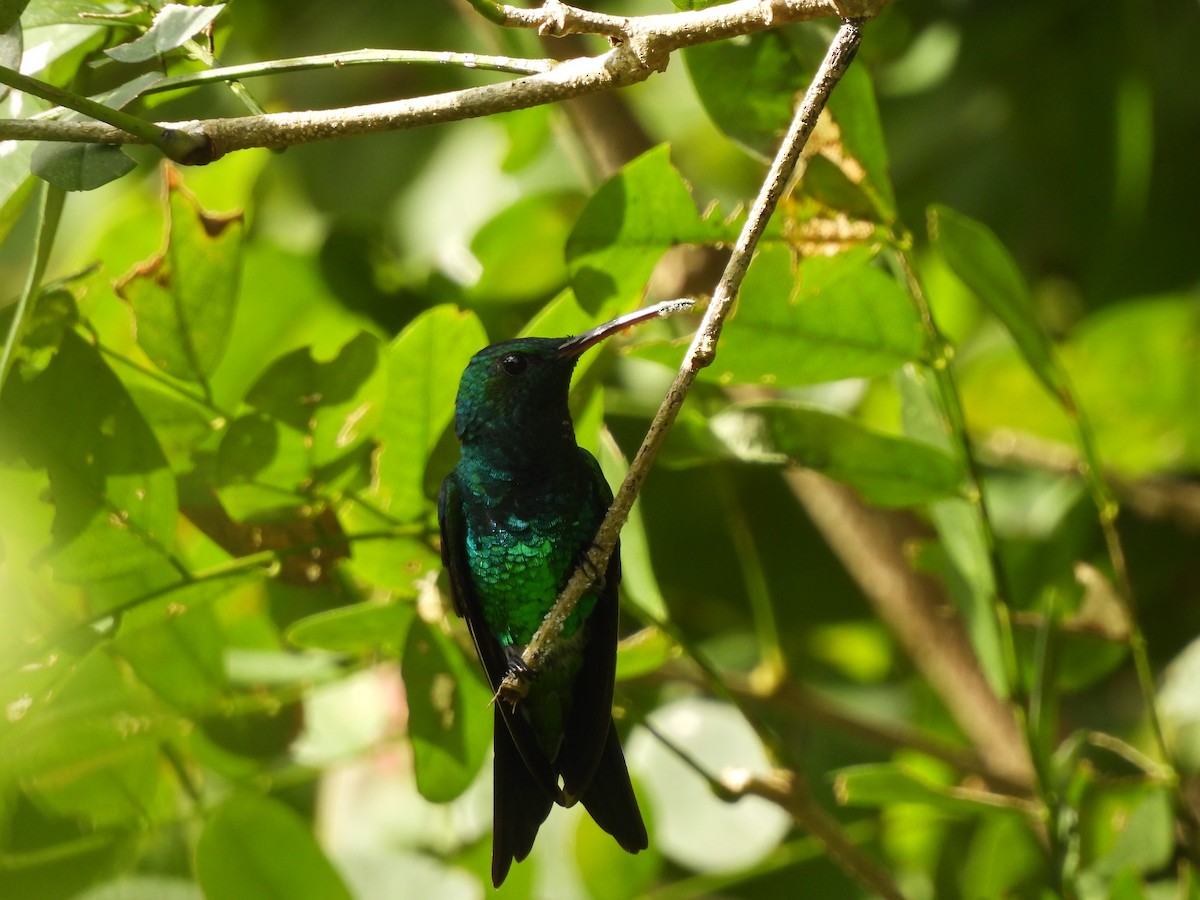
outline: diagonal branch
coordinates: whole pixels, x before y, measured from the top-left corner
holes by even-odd
[[[550,649],[554,645],[570,612],[592,583],[591,573],[604,571],[634,501],[698,373],[713,362],[720,331],[732,308],[756,247],[832,91],[852,61],[861,38],[861,20],[844,20],[798,109],[750,212],[696,335],[663,402],[655,416],[588,554],[588,562],[576,570],[521,656],[524,667],[512,670],[501,685],[498,696],[514,704],[528,692],[532,677]]]

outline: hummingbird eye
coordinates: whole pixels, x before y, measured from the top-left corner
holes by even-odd
[[[503,371],[510,376],[518,376],[525,372],[528,366],[528,359],[524,355],[513,353],[501,358],[500,365]]]

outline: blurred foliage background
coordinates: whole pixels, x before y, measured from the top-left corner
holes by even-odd
[[[631,858],[576,811],[556,811],[504,892],[535,897],[866,896],[784,809],[759,798],[721,799],[695,770],[790,768],[909,897],[1200,897],[1196,816],[1200,803],[1200,417],[1199,96],[1194,89],[1200,18],[1188,2],[902,0],[868,24],[852,77],[838,87],[816,160],[781,208],[711,372],[698,385],[624,536],[626,633],[619,664],[618,719],[651,833],[651,850]],[[166,171],[145,147],[124,179],[68,196],[45,277],[0,403],[0,897],[473,897],[484,894],[490,842],[490,699],[440,586],[432,496],[456,457],[449,416],[459,373],[475,349],[518,333],[569,334],[650,298],[711,291],[727,245],[834,25],[826,21],[678,54],[665,73],[617,94],[449,125],[229,156],[205,168]],[[376,46],[540,56],[604,51],[599,39],[546,40],[490,26],[465,3],[233,0],[216,19],[215,51],[225,65]],[[33,0],[22,14],[24,72],[92,96],[146,73],[203,68],[193,46],[131,64],[103,54],[148,28],[156,4]],[[682,354],[689,323],[678,321],[580,365],[576,429],[618,480]],[[267,111],[329,108],[452,90],[499,77],[451,65],[353,66],[245,80]],[[0,144],[0,318],[7,335],[38,232],[41,183],[30,175],[30,145]],[[1122,512],[1117,524],[1138,616],[1131,622],[1095,501],[1106,496],[1080,474],[1076,422],[1044,385],[1068,373]],[[132,109],[158,120],[247,114],[235,93],[216,86],[142,97]],[[1015,286],[1024,340],[971,275]],[[923,330],[903,262],[913,265],[940,331]],[[595,3],[626,15],[669,12],[666,0]],[[851,485],[852,493],[796,479],[796,463]],[[8,91],[5,116],[26,118],[46,105]],[[1145,635],[1151,680],[1140,682],[1131,650]],[[1147,689],[1157,699],[1167,756],[1148,715]],[[966,418],[947,413],[946,371]],[[972,470],[956,442],[969,433],[976,451]],[[133,15],[80,25],[79,12]],[[684,763],[648,726],[692,754]],[[981,488],[991,521],[969,501]]]

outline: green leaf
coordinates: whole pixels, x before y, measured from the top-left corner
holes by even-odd
[[[880,763],[860,765],[842,769],[835,773],[834,790],[840,804],[848,806],[879,807],[911,803],[926,805],[952,816],[975,815],[994,815],[999,811],[1012,809],[1011,798],[978,790],[967,790],[944,784],[901,764]]]
[[[75,900],[203,900],[203,896],[198,886],[191,879],[158,875],[128,875],[113,880],[104,882],[79,895]]]
[[[217,215],[203,210],[194,197],[183,188],[176,175],[168,175],[165,205],[168,226],[166,246],[159,255],[128,272],[116,286],[117,293],[130,304],[135,314],[138,342],[151,360],[164,371],[177,378],[206,384],[225,352],[229,342],[238,293],[244,225],[241,212]]]
[[[640,611],[656,620],[668,619],[667,607],[653,570],[648,539],[640,501],[635,500],[621,534],[622,590],[626,598]],[[605,476],[614,489],[623,481],[628,471],[628,464],[611,434],[605,429],[600,432],[600,451],[597,456]]]
[[[379,348],[377,338],[364,332],[352,339],[329,361],[315,360],[308,346],[276,359],[249,390],[245,402],[256,410],[230,422],[217,453],[218,477],[223,485],[220,495],[234,518],[243,519],[288,504],[288,494],[299,499],[363,475],[364,484],[369,449],[366,444],[380,417],[384,374],[379,364]]]
[[[415,614],[415,605],[411,603],[381,603],[369,601],[350,606],[323,612],[298,620],[286,632],[287,641],[298,647],[361,655],[373,654],[383,649],[396,650],[402,645]]]
[[[1048,874],[1044,850],[1024,818],[1014,815],[988,816],[971,836],[969,850],[961,865],[960,885],[964,896],[989,897],[1003,897],[1022,896],[1021,887],[1033,884]]]
[[[637,157],[602,185],[589,200],[567,240],[566,253],[572,288],[583,307],[594,314],[608,302],[622,307],[631,305],[643,298],[647,282],[664,251],[677,244],[718,241],[728,236],[722,224],[700,219],[690,190],[670,161],[668,147],[664,144]]]
[[[1029,366],[1050,392],[1064,406],[1070,410],[1073,401],[1047,334],[1037,321],[1026,283],[1015,261],[992,231],[982,224],[943,206],[930,207],[928,226],[931,241],[952,270],[1000,320],[1011,335]]]
[[[177,503],[175,482],[154,436],[126,391],[95,349],[70,330],[63,334],[60,350],[43,372],[27,381],[16,371],[0,396],[0,460],[22,458],[30,465],[48,469],[55,514],[51,545],[45,551],[59,581],[93,586],[91,614],[104,611],[106,603],[117,603],[177,580],[179,571],[170,557],[176,534]]]
[[[1128,869],[1141,873],[1155,872],[1166,865],[1171,858],[1174,846],[1172,805],[1169,789],[1159,785],[1139,783],[1098,787],[1085,797],[1080,811],[1082,856],[1084,865],[1090,873],[1108,877]]]
[[[944,573],[949,590],[961,613],[974,649],[990,685],[1001,697],[1008,694],[1008,675],[995,611],[998,595],[992,557],[988,548],[987,534],[977,508],[965,499],[952,498],[935,502],[929,510],[951,569]],[[917,367],[907,367],[895,376],[901,398],[901,414],[904,431],[908,436],[948,452],[951,444],[948,426],[929,370]]]
[[[716,42],[686,49],[683,53],[691,80],[707,113],[719,129],[760,157],[772,158],[814,73],[828,48],[828,33],[822,28],[804,25],[749,35],[732,41]],[[826,108],[836,132],[822,136],[825,144],[837,139],[837,150],[824,153],[866,199],[866,206],[883,222],[895,217],[895,200],[888,172],[888,159],[871,79],[865,69],[852,65],[830,97]]]
[[[1200,418],[1196,414],[1195,396],[1200,385],[1200,357],[1194,352],[1200,333],[1195,296],[1186,294],[1136,298],[1110,307],[1082,321],[1059,353],[1092,427],[1102,460],[1128,478],[1200,466]],[[1074,431],[1058,403],[1049,398],[1010,347],[975,355],[963,365],[960,384],[971,429],[987,432],[1003,429],[1021,431],[1068,446],[1074,443]]]
[[[789,125],[798,96],[805,88],[823,51],[816,40],[794,41],[779,32],[768,32],[731,41],[716,42],[686,49],[683,54],[692,83],[706,112],[719,129],[761,157],[770,158]]]
[[[131,172],[138,165],[117,144],[95,144],[40,142],[34,148],[30,164],[33,173],[54,187],[73,192],[94,190]]]
[[[788,248],[778,245],[761,249],[747,273],[736,312],[723,329],[715,363],[704,371],[704,377],[717,379],[721,384],[754,383],[781,387],[885,374],[925,355],[925,338],[920,322],[904,289],[873,264],[873,252],[862,247],[831,257],[806,257],[796,265]],[[679,348],[649,348],[644,355],[677,366]]]
[[[868,502],[885,506],[915,505],[957,494],[963,476],[955,459],[924,443],[871,431],[850,419],[818,409],[784,401],[738,407],[720,413],[710,421],[711,429],[733,457],[744,461],[780,465],[801,465],[856,488]]]
[[[0,733],[0,769],[4,783],[18,781],[43,809],[57,816],[84,818],[97,826],[124,825],[156,817],[154,803],[157,787],[160,743],[181,733],[178,723],[148,701],[148,697],[131,689],[111,660],[102,654],[92,654],[72,672],[58,690],[24,698],[17,715],[10,706],[9,721]]]
[[[178,392],[165,390],[142,382],[131,382],[126,385],[131,397],[155,435],[173,471],[186,471],[191,468],[193,451],[212,435],[221,422],[214,413],[207,413],[196,402],[183,398]]]
[[[879,220],[890,223],[896,217],[896,202],[890,177],[887,148],[871,76],[866,68],[860,65],[850,67],[829,98],[827,110],[840,130],[841,151],[861,167],[861,171],[842,160],[837,167],[870,199]]]
[[[110,58],[123,63],[134,63],[146,61],[180,47],[210,24],[224,10],[224,3],[210,6],[187,6],[179,4],[165,4],[155,16],[150,28],[135,40],[104,51]]]
[[[247,793],[237,793],[224,802],[208,817],[196,847],[196,876],[206,900],[351,900],[350,892],[313,837],[310,826],[287,806],[269,798]]]
[[[474,779],[484,760],[491,735],[492,718],[491,695],[478,674],[474,660],[467,660],[462,652],[440,633],[419,619],[415,619],[409,629],[401,661],[409,713],[409,733],[412,744],[417,787],[423,797],[433,802],[447,802],[459,796]]]
[[[170,704],[185,713],[207,712],[216,704],[227,684],[225,673],[225,635],[212,604],[215,599],[227,593],[239,583],[246,584],[253,576],[244,576],[239,581],[234,579],[187,584],[125,614],[113,646],[144,683]]]
[[[459,380],[470,357],[489,342],[482,326],[474,315],[448,306],[440,306],[419,315],[387,349],[385,363],[388,391],[378,431],[377,480],[375,488],[384,510],[401,522],[419,518],[429,510],[424,487],[427,460],[452,418]]]
[[[23,35],[19,18],[23,5],[29,0],[0,0],[0,66],[14,70],[19,70],[23,51]],[[0,87],[0,99],[4,98],[11,89],[6,85]]]
[[[651,626],[640,630],[620,641],[617,652],[616,677],[618,681],[636,678],[654,672],[679,655],[679,650],[672,640],[657,628]]]
[[[524,196],[485,223],[471,241],[471,251],[482,267],[482,277],[468,290],[467,295],[480,303],[520,303],[543,298],[561,289],[568,278],[563,256],[567,233],[583,202],[576,193],[557,192]]]

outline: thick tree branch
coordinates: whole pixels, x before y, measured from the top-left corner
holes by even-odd
[[[578,601],[592,587],[594,572],[604,572],[633,503],[698,373],[712,363],[721,329],[732,308],[757,244],[788,182],[803,149],[833,89],[851,63],[861,38],[861,21],[848,19],[841,26],[811,83],[754,202],[693,342],[626,475],[587,555],[589,560],[576,570],[522,655],[523,669],[514,669],[505,679],[497,694],[503,701],[517,703],[528,691],[531,679],[558,638],[564,623]]]
[[[895,635],[913,663],[942,700],[989,769],[1009,783],[1028,789],[1033,785],[1033,767],[1017,721],[1008,705],[990,688],[959,620],[945,612],[952,607],[937,582],[914,571],[903,550],[906,533],[893,513],[867,508],[851,490],[810,471],[798,470],[785,475],[789,485],[888,629]]]
[[[337,109],[274,113],[253,116],[157,123],[153,126],[205,149],[185,159],[189,163],[204,164],[232,151],[253,148],[276,148],[379,131],[404,129],[461,120],[545,104],[641,82],[666,66],[672,51],[769,29],[793,22],[846,13],[847,0],[742,0],[702,10],[641,17],[615,17],[576,9],[553,0],[537,10],[498,6],[505,24],[536,28],[546,34],[587,33],[608,35],[617,45],[602,55],[568,60],[548,71],[500,83],[427,96]],[[145,138],[106,123],[0,119],[0,139],[59,141],[118,144],[147,142]],[[870,15],[883,6],[885,0],[854,0],[855,15]]]

